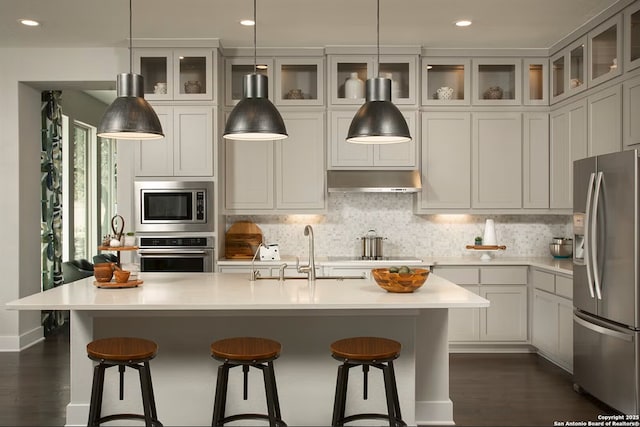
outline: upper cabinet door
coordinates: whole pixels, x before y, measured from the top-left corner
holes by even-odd
[[[365,101],[365,84],[367,79],[373,77],[374,69],[374,58],[370,56],[332,55],[329,58],[329,101],[331,104],[344,105],[362,105]]]
[[[544,58],[527,58],[523,60],[524,102],[525,105],[549,105],[548,88],[548,59]]]
[[[275,63],[275,88],[274,97],[276,105],[315,106],[324,106],[324,59],[320,57],[318,58],[294,58],[276,58]]]
[[[614,77],[621,75],[622,61],[622,39],[621,35],[622,21],[622,15],[619,14],[613,18],[608,20],[588,33],[589,59],[589,87],[595,86]]]
[[[268,76],[268,93],[270,101],[274,99],[273,93],[274,67],[272,58],[264,57],[257,57],[254,64],[254,57],[239,57],[237,58],[229,58],[225,60],[225,105],[230,106],[234,106],[243,98],[243,88],[244,76],[256,72]]]
[[[184,49],[171,49],[149,48],[147,49],[134,49],[134,71],[141,74],[144,78],[144,90],[145,98],[149,100],[213,100],[214,89],[213,50],[204,48]]]
[[[417,89],[418,85],[417,68],[417,56],[413,55],[381,55],[376,76],[389,78],[392,82],[392,102],[397,105],[417,105]]]
[[[520,59],[490,58],[482,59],[474,59],[472,62],[473,66],[472,85],[474,89],[473,94],[473,104],[478,105],[521,105],[521,100],[522,76]]]
[[[587,69],[588,65],[587,56],[587,37],[584,36],[574,42],[555,55],[551,57],[551,97],[552,103],[554,103],[587,89]]]
[[[471,69],[471,62],[469,59],[457,58],[434,58],[422,57],[421,62],[422,88],[422,105],[470,105]]]
[[[624,11],[624,41],[625,51],[624,60],[625,71],[628,71],[637,67],[640,66],[640,2],[636,2]]]

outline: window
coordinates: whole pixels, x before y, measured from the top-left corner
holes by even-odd
[[[117,166],[116,162],[117,148],[116,140],[111,139],[97,138],[95,127],[79,121],[72,121],[65,116],[63,122],[63,168],[64,172],[63,189],[63,261],[82,258],[90,260],[95,255],[104,235],[111,234],[110,220],[116,211],[117,181],[116,174]]]

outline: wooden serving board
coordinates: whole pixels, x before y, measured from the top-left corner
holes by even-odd
[[[466,249],[477,250],[506,250],[506,246],[504,245],[468,245],[467,244]]]
[[[114,281],[106,282],[100,282],[94,281],[93,283],[96,287],[101,288],[129,288],[136,287],[142,284],[144,280],[131,280],[126,282],[112,282]]]
[[[248,221],[238,221],[231,226],[225,235],[225,258],[230,259],[252,259],[259,245],[263,240],[262,230],[255,223]]]

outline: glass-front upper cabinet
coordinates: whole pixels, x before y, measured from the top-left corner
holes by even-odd
[[[275,65],[275,89],[274,96],[276,104],[283,105],[317,106],[324,105],[324,62],[323,58],[302,58],[293,57],[289,58],[276,58]]]
[[[587,88],[586,80],[587,72],[586,48],[587,40],[586,36],[575,41],[559,52],[555,55],[551,57],[551,97],[552,103],[566,98]]]
[[[478,105],[521,105],[521,100],[522,76],[520,59],[491,58],[473,59],[472,87],[474,87],[472,103]]]
[[[625,71],[628,71],[637,67],[640,66],[640,2],[635,2],[634,4],[624,11],[624,29],[625,35],[624,39],[625,53]]]
[[[422,57],[421,62],[422,86],[422,105],[470,105],[470,60],[457,58],[436,58]]]
[[[211,49],[163,49],[149,48],[149,49],[134,49],[134,71],[144,76],[144,90],[145,98],[149,100],[214,100],[213,69],[213,62],[215,57]]]
[[[254,57],[236,57],[225,59],[225,105],[230,106],[234,106],[243,98],[243,86],[244,76],[255,72],[268,76],[268,96],[270,100],[274,100],[274,87],[273,83],[274,77],[274,62],[272,58],[266,57],[257,57],[254,64]]]
[[[621,74],[622,60],[621,62],[622,46],[621,34],[622,20],[622,15],[618,15],[607,21],[588,33],[589,57],[589,87],[592,87]]]
[[[549,101],[548,94],[548,60],[545,58],[525,58],[523,61],[523,73],[524,87],[523,92],[525,105],[548,105]]]
[[[392,103],[403,105],[417,105],[417,87],[418,83],[417,70],[417,55],[381,55],[378,67],[377,55],[329,55],[329,103],[336,105],[362,105],[365,101],[365,88],[367,79],[377,76],[388,78],[392,80]]]

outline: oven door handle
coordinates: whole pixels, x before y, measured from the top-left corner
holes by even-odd
[[[139,250],[138,252],[140,256],[153,257],[165,257],[169,256],[176,257],[183,257],[197,255],[207,255],[213,250],[149,250]]]

